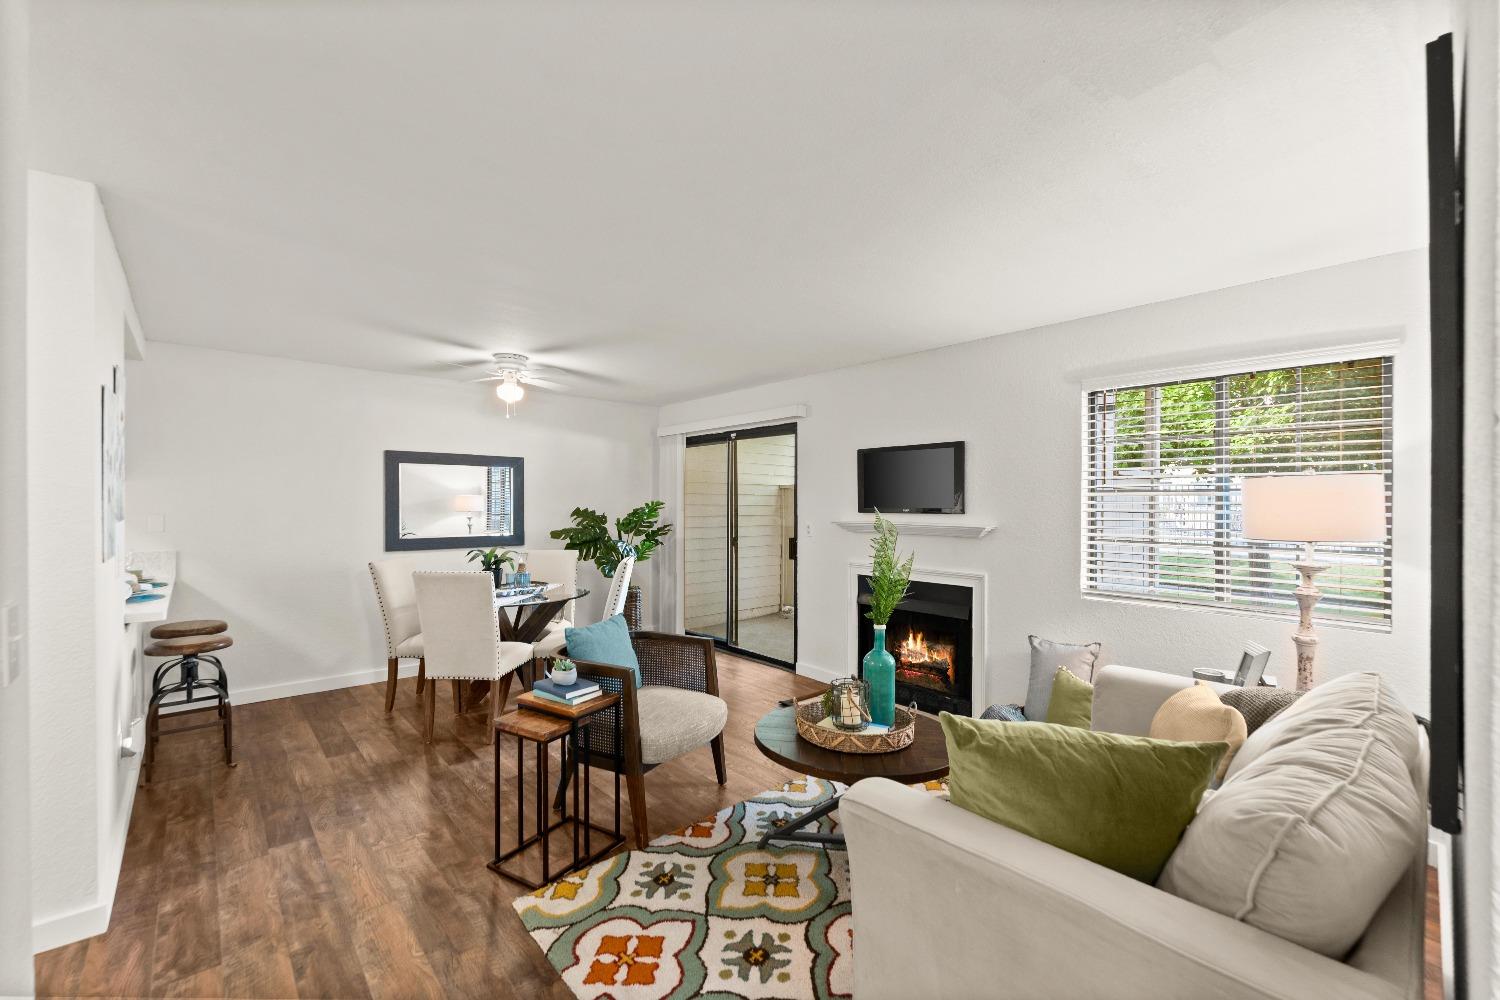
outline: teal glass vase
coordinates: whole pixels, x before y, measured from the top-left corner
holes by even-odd
[[[885,647],[886,629],[885,625],[874,625],[874,646],[862,659],[862,676],[869,686],[869,706],[871,721],[876,724],[890,726],[894,723],[895,693],[895,660]]]

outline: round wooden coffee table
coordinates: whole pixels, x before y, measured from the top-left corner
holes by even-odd
[[[908,784],[939,779],[947,775],[949,767],[944,736],[937,720],[927,715],[917,715],[915,737],[909,746],[897,752],[876,754],[850,754],[825,749],[799,737],[796,728],[794,706],[775,709],[763,716],[756,725],[754,740],[758,749],[771,760],[794,771],[851,785],[864,778],[881,777]],[[759,843],[763,848],[772,840],[815,843],[830,847],[844,848],[844,838],[840,835],[800,831],[837,808],[838,795],[782,828],[767,833]]]

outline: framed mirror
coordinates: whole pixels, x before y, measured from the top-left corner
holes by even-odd
[[[385,551],[462,548],[516,547],[524,544],[524,459],[513,457],[396,451],[385,451]]]

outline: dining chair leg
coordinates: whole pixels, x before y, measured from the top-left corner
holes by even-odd
[[[649,833],[644,778],[643,774],[627,772],[626,776],[633,829],[637,848],[645,848],[649,842]]]
[[[417,693],[419,697],[423,694],[426,685],[425,664],[425,656],[419,659],[419,667],[417,677]]]
[[[391,656],[388,660],[388,671],[385,702],[385,713],[388,715],[392,713],[395,704],[398,670],[398,659]]]
[[[455,717],[462,715],[464,708],[464,682],[455,678],[451,683],[453,699],[454,713]]]
[[[435,687],[427,693],[425,709],[424,732],[424,743],[432,744],[433,740],[435,718],[436,692]]]
[[[717,781],[721,787],[727,784],[727,774],[723,736],[722,733],[711,740],[711,748]]]

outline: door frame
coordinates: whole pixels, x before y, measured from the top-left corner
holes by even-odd
[[[800,598],[800,561],[796,552],[799,526],[800,484],[800,447],[797,422],[740,428],[685,437],[684,448],[727,442],[726,537],[726,557],[725,636],[721,637],[686,629],[689,634],[711,639],[716,647],[738,655],[795,672],[799,640]],[[794,444],[793,481],[793,550],[790,555],[793,573],[792,659],[786,660],[740,646],[737,641],[738,551],[738,510],[737,442],[741,440],[790,435]],[[682,599],[686,600],[685,582]]]

